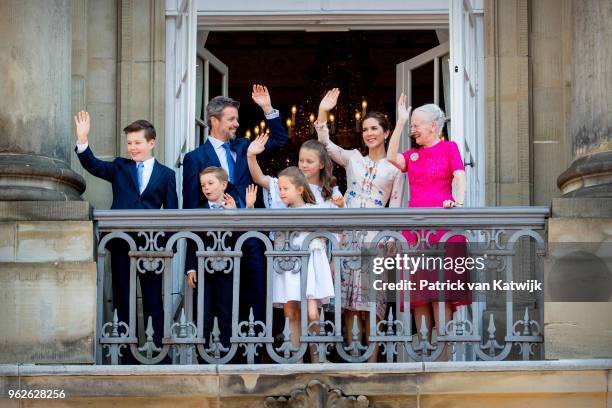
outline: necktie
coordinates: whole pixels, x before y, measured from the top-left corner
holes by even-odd
[[[144,167],[144,163],[143,162],[139,162],[138,164],[137,162],[137,177],[139,192],[140,193],[142,192],[143,174]]]
[[[228,172],[229,182],[232,183],[234,182],[235,162],[231,154],[230,148],[230,144],[231,143],[227,142],[222,145],[225,150],[228,167]]]

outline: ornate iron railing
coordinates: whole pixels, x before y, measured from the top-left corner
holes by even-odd
[[[421,331],[413,330],[409,293],[390,299],[384,319],[376,320],[376,305],[372,301],[369,313],[369,336],[365,341],[355,321],[350,333],[342,332],[341,287],[341,271],[345,268],[362,268],[364,250],[363,237],[369,234],[374,244],[389,241],[389,237],[410,254],[434,249],[422,245],[428,234],[444,229],[443,244],[452,236],[463,235],[467,241],[470,254],[487,258],[488,269],[471,275],[472,282],[490,279],[482,273],[493,273],[509,282],[519,273],[536,280],[542,277],[543,259],[546,249],[546,221],[550,210],[542,207],[499,207],[495,208],[438,209],[236,210],[95,210],[94,216],[98,238],[97,266],[98,270],[97,363],[119,364],[121,355],[128,351],[141,363],[153,364],[170,359],[177,364],[209,363],[222,364],[230,361],[300,363],[312,344],[320,362],[365,362],[380,348],[380,360],[388,362],[399,361],[535,359],[542,355],[542,336],[543,294],[534,292],[531,297],[516,299],[513,290],[497,293],[473,290],[471,305],[460,307],[449,322],[445,321],[442,302],[438,311],[437,341],[430,340],[427,325],[421,324]],[[239,321],[239,289],[241,269],[242,246],[249,237],[263,242],[267,266],[267,295],[264,321],[255,321],[252,312],[247,320]],[[304,298],[309,242],[317,238],[325,238],[334,273],[333,281],[335,296],[333,303],[321,312],[319,321],[309,323],[306,314],[307,302]],[[130,311],[128,322],[118,321],[117,314],[105,312],[103,301],[108,270],[106,246],[112,238],[125,241],[130,247]],[[231,338],[228,347],[222,344],[217,320],[209,337],[203,338],[204,273],[233,273],[233,287]],[[275,323],[272,300],[272,274],[301,272],[302,291],[300,347],[295,347],[290,340],[290,327],[286,320]],[[149,317],[140,323],[143,333],[138,337],[136,275],[154,273],[163,275],[164,317],[162,346],[158,347],[153,341],[153,327]],[[192,240],[197,248],[198,266],[198,297],[192,300],[192,291],[184,283],[184,270],[181,260],[185,240]],[[300,247],[292,247],[291,236],[310,230]],[[408,242],[401,233],[412,230],[419,242]],[[191,301],[197,302],[197,317],[193,320]],[[239,238],[229,241],[230,231]],[[179,302],[171,301],[178,290]],[[276,243],[269,233],[275,234]]]

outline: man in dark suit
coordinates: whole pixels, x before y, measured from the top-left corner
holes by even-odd
[[[183,208],[188,209],[202,207],[207,200],[202,193],[198,173],[208,166],[220,167],[226,170],[229,176],[229,183],[225,191],[233,197],[238,207],[244,208],[246,200],[246,189],[252,182],[247,162],[246,152],[250,142],[245,138],[235,138],[236,132],[239,126],[238,119],[239,103],[231,98],[217,96],[210,101],[205,109],[209,134],[206,142],[185,156],[183,162]],[[245,241],[242,247],[240,294],[241,319],[247,319],[249,307],[253,308],[255,320],[265,321],[265,308],[266,288],[264,247],[261,241],[252,238]],[[264,112],[270,132],[270,138],[265,149],[281,147],[287,142],[288,137],[278,111],[272,108],[269,92],[265,86],[253,85],[252,99]]]
[[[122,129],[126,135],[127,148],[130,159],[118,157],[109,162],[97,159],[88,145],[88,136],[90,129],[90,118],[87,112],[81,111],[75,117],[77,142],[75,150],[82,165],[89,173],[112,183],[113,199],[111,209],[178,209],[178,202],[174,171],[156,161],[152,154],[156,141],[156,133],[152,124],[145,120],[139,120]],[[111,251],[111,260],[114,306],[117,310],[119,320],[129,324],[130,268],[129,247],[124,240],[110,240],[108,247]],[[148,272],[138,275],[140,283],[145,323],[151,315],[154,331],[153,339],[156,345],[160,348],[163,328],[162,274]],[[134,363],[135,361],[129,352],[124,353],[123,363]]]

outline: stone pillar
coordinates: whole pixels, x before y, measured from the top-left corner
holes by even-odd
[[[0,363],[28,363],[83,364],[95,362],[96,266],[94,259],[95,243],[89,203],[79,198],[85,187],[83,178],[72,170],[69,165],[74,146],[71,112],[71,83],[72,23],[71,0],[1,0],[0,5],[0,179],[0,316]]]
[[[558,177],[558,185],[565,197],[612,197],[612,72],[609,68],[612,64],[612,53],[609,48],[612,41],[612,2],[608,0],[587,0],[573,2],[573,69],[572,80],[571,135],[573,161],[569,168]]]
[[[0,68],[2,75],[0,86],[0,137],[0,201],[55,201],[78,200],[85,187],[83,178],[71,170],[69,165],[74,143],[72,132],[70,108],[71,96],[71,17],[70,0],[45,1],[25,0],[4,0],[0,8]]]
[[[612,64],[611,42],[612,32],[609,22],[612,17],[612,0],[573,0],[572,5],[572,61],[569,142],[571,146],[572,165],[558,177],[557,183],[563,196],[552,200],[552,214],[548,226],[548,253],[544,276],[546,297],[544,323],[545,354],[547,359],[590,358],[612,358],[612,301],[610,283],[612,279],[612,199],[612,125],[612,72],[608,69]]]

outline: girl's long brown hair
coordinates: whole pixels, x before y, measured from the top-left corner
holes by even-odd
[[[302,197],[303,201],[307,204],[316,204],[316,200],[314,195],[310,188],[305,176],[303,174],[297,166],[292,166],[283,170],[279,173],[278,177],[287,177],[294,186],[303,188]]]
[[[310,139],[302,144],[301,149],[308,149],[317,153],[319,159],[324,167],[320,170],[319,175],[321,183],[321,194],[324,200],[329,200],[333,194],[333,187],[336,186],[336,179],[333,175],[333,168],[331,160],[327,151],[324,145],[315,139]]]

